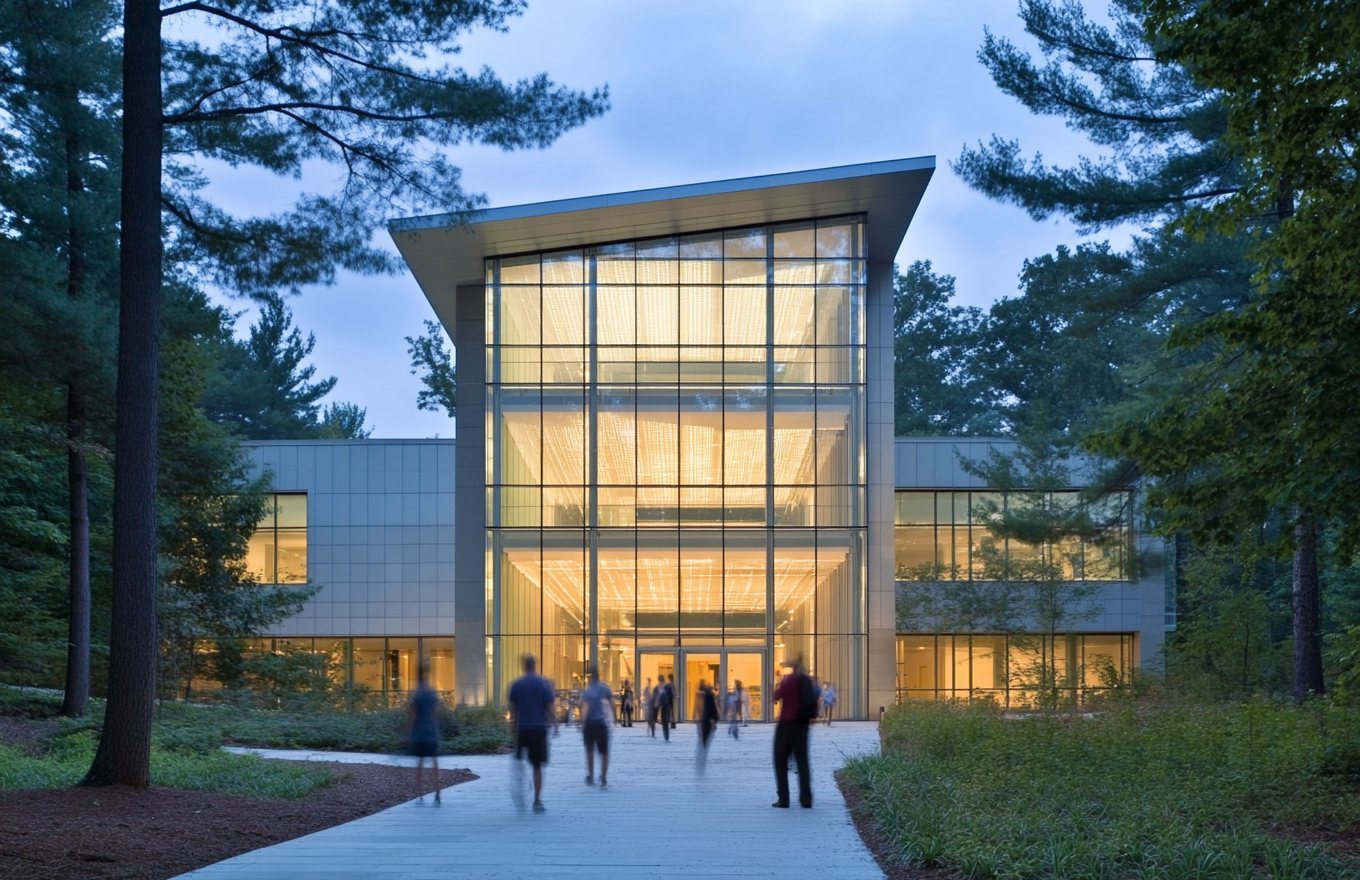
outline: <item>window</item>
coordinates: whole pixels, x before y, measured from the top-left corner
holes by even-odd
[[[1117,493],[1084,506],[1083,511],[1092,522],[1105,524],[1098,533],[1085,540],[1071,536],[1048,547],[1033,546],[995,536],[983,521],[989,512],[1001,511],[1014,504],[1019,493],[948,491],[898,491],[896,495],[895,538],[897,579],[909,581],[991,580],[1011,562],[1051,554],[1062,563],[1066,578],[1093,582],[1131,579],[1129,559],[1132,535],[1128,516],[1130,493]],[[1078,491],[1053,493],[1054,508],[1081,505]]]
[[[274,584],[299,584],[307,582],[307,496],[303,493],[272,493],[264,516],[249,540],[246,561],[247,569],[251,577],[259,583]]]
[[[1134,635],[1130,633],[1059,634],[1055,637],[1039,634],[914,634],[897,636],[897,701],[913,700],[990,699],[1003,706],[1020,707],[1036,705],[1040,690],[1049,690],[1070,699],[1083,698],[1126,684],[1134,667]]]

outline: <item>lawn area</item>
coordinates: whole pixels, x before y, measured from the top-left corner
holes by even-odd
[[[946,703],[911,703],[892,710],[883,721],[883,754],[850,761],[842,775],[895,864],[950,869],[967,878],[1068,878],[1084,880],[1221,880],[1270,877],[1279,880],[1342,880],[1360,877],[1356,840],[1360,835],[1360,711],[1322,705],[1299,707],[1284,704],[1116,706],[1089,718],[1052,716],[1007,717],[995,707]]]
[[[281,711],[166,702],[157,708],[152,741],[152,784],[174,789],[207,791],[249,797],[280,799],[297,799],[334,782],[331,771],[222,752],[222,745],[247,745],[279,748],[396,753],[403,751],[405,710],[340,712],[331,710]],[[88,771],[97,742],[97,731],[102,719],[103,701],[92,700],[87,718],[74,720],[59,717],[60,698],[45,694],[0,688],[0,789],[53,788],[73,785]],[[494,709],[461,709],[441,712],[442,752],[446,754],[493,753],[509,742],[506,722]]]

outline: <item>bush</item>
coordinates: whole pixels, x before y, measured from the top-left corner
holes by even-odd
[[[1278,828],[1355,828],[1360,820],[1353,779],[1336,770],[1360,736],[1360,711],[1322,704],[1306,707],[1259,703],[1206,707],[1173,705],[1146,712],[1115,706],[1092,720],[1041,714],[1016,721],[993,709],[952,704],[911,704],[894,709],[885,719],[883,755],[852,760],[843,778],[859,792],[877,830],[892,842],[898,862],[952,868],[971,878],[1236,878],[1252,876],[1328,880],[1360,876],[1357,867],[1319,846],[1288,839]]]
[[[297,799],[333,782],[334,776],[326,769],[264,760],[252,755],[235,755],[216,750],[205,753],[167,749],[153,743],[151,758],[151,781],[153,785],[252,797],[279,799]],[[0,788],[9,789],[69,787],[78,783],[90,767],[97,741],[95,730],[87,725],[73,725],[49,737],[46,752],[36,757],[7,746],[0,746]]]
[[[159,709],[155,730],[158,737],[170,747],[189,750],[218,747],[225,744],[271,748],[398,753],[405,750],[406,709],[346,712],[324,709],[309,711],[265,710],[197,704],[167,703]],[[496,709],[483,707],[461,707],[440,710],[441,750],[442,754],[476,754],[496,752],[509,743],[508,725]]]

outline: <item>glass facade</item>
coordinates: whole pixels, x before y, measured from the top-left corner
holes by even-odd
[[[1046,683],[1057,693],[1076,700],[1127,681],[1134,666],[1134,635],[1127,633],[1105,634],[1013,635],[973,634],[939,634],[899,635],[897,641],[897,684],[899,700],[990,699],[1003,706],[1034,706],[1038,690]]]
[[[307,495],[303,493],[271,493],[266,513],[247,543],[246,569],[257,583],[278,584],[299,584],[308,582],[307,557]]]
[[[1100,581],[1128,580],[1131,576],[1129,563],[1132,537],[1126,517],[1118,515],[1129,503],[1128,493],[1116,493],[1098,502],[1099,508],[1090,512],[1095,520],[1112,523],[1098,539],[1085,541],[1075,539],[1052,547],[1038,547],[994,536],[976,513],[981,503],[987,500],[1002,510],[1018,493],[912,490],[895,493],[895,551],[897,579],[917,581],[981,580],[994,579],[1010,559],[1051,553],[1071,580]],[[1080,504],[1078,491],[1054,493],[1056,501],[1075,505]]]
[[[724,685],[743,668],[763,701],[782,661],[800,655],[821,678],[837,682],[852,717],[864,715],[865,659],[865,255],[862,217],[848,217],[487,260],[486,577],[490,693],[502,698],[523,653],[538,655],[544,672],[563,690],[575,689],[592,659],[617,690],[625,679],[637,684],[645,654],[649,665],[668,664],[683,691],[696,687],[688,670]]]

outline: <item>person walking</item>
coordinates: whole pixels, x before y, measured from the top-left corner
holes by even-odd
[[[664,738],[668,743],[672,724],[672,718],[674,702],[674,695],[673,686],[659,677],[659,683],[654,692],[653,698],[656,706],[656,714],[661,726]]]
[[[791,805],[788,781],[788,765],[790,757],[795,760],[799,777],[799,798],[802,808],[812,808],[811,780],[808,755],[809,722],[816,718],[818,699],[815,686],[803,670],[800,659],[790,663],[789,671],[780,682],[773,696],[780,705],[774,741],[774,766],[777,788],[777,800],[771,805],[776,808],[787,808]]]
[[[548,761],[548,728],[555,725],[555,694],[551,684],[536,673],[536,660],[531,654],[523,657],[523,675],[512,683],[508,698],[515,734],[516,749],[515,756],[516,760],[526,760],[532,767],[534,801],[532,809],[536,812],[544,812],[541,795],[543,777],[542,768]]]
[[[707,751],[711,740],[712,735],[720,718],[717,698],[713,689],[705,680],[701,678],[696,696],[698,706],[699,736],[698,765],[701,773],[706,762]]]
[[[669,674],[667,683],[669,699],[670,729],[676,729],[678,722],[677,702],[678,698],[678,691],[675,683],[674,674]]]
[[[609,763],[609,750],[610,726],[614,724],[613,695],[608,685],[599,679],[598,667],[592,665],[589,670],[589,683],[581,694],[580,707],[587,771],[585,782],[587,786],[594,786],[594,756],[597,751],[600,757],[600,788],[606,788]]]
[[[422,775],[424,762],[428,758],[431,762],[435,780],[434,803],[440,804],[441,797],[437,756],[440,742],[438,720],[439,696],[428,683],[428,664],[422,657],[417,668],[417,687],[410,697],[408,712],[408,754],[415,756],[415,783],[417,796],[423,801],[424,791]]]
[[[821,693],[822,714],[828,727],[831,723],[838,696],[833,683],[827,682]]]
[[[624,679],[620,703],[621,726],[628,727],[633,727],[634,699],[633,692],[629,680]]]
[[[741,680],[736,680],[733,690],[727,695],[726,704],[727,717],[729,721],[729,735],[739,740],[739,730],[742,720],[742,704],[745,693]]]
[[[642,709],[648,730],[648,735],[654,739],[657,717],[656,696],[656,688],[652,686],[650,676],[643,691],[642,704]]]

